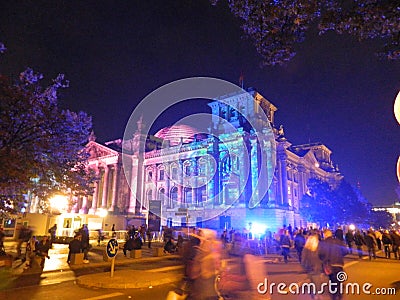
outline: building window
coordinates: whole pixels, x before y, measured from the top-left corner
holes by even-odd
[[[190,204],[192,203],[192,188],[186,187],[184,191],[184,195],[185,203]]]
[[[148,182],[152,181],[152,171],[149,171],[148,173],[147,180]]]
[[[178,198],[178,191],[177,187],[173,187],[171,190],[171,197],[170,197],[172,202],[177,202]]]
[[[185,175],[190,176],[191,174],[191,166],[189,165],[185,165]]]
[[[160,170],[159,173],[159,179],[160,181],[164,181],[164,170]]]
[[[175,166],[173,169],[172,167],[172,180],[178,180],[178,170]]]
[[[165,189],[163,188],[161,188],[158,193],[158,200],[159,200],[163,201],[161,202],[164,203],[165,197]]]

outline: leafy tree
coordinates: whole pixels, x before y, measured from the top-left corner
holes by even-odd
[[[352,187],[347,181],[342,180],[336,189],[331,189],[328,183],[312,177],[307,184],[309,190],[307,194],[303,196],[301,202],[300,213],[305,220],[316,222],[323,226],[327,224],[333,225],[346,223],[365,224],[369,222],[371,215],[371,205],[362,195],[359,189]]]
[[[68,110],[61,110],[57,103],[57,90],[69,86],[63,75],[59,75],[50,86],[44,88],[38,83],[43,76],[39,74],[35,74],[30,68],[20,74],[19,81],[14,84],[5,76],[0,74],[0,213],[8,213],[18,211],[28,193],[40,197],[42,210],[46,211],[48,197],[57,192],[71,191],[77,194],[85,194],[90,192],[90,186],[93,176],[86,171],[85,164],[88,157],[84,150],[92,125],[90,116],[83,112],[76,113]]]
[[[336,210],[335,203],[334,194],[328,183],[315,178],[311,178],[307,184],[308,188],[308,192],[302,197],[301,203],[300,212],[303,218],[307,220],[319,223],[322,227],[323,225],[335,223],[337,214],[333,212]]]
[[[370,212],[371,206],[362,195],[360,191],[349,184],[346,180],[342,180],[335,192],[337,196],[337,200],[338,211],[341,215],[340,216],[340,221],[343,223],[351,223],[360,224],[365,222],[368,217]]]
[[[242,28],[246,36],[251,38],[258,52],[262,58],[262,65],[271,65],[282,64],[294,57],[296,53],[294,49],[296,44],[304,41],[306,32],[311,26],[318,25],[319,33],[323,34],[329,31],[333,31],[339,34],[347,33],[356,37],[360,40],[379,38],[383,39],[384,43],[378,55],[393,59],[400,59],[400,53],[400,6],[398,1],[386,0],[354,0],[348,1],[326,0],[273,0],[269,1],[251,0],[228,0],[228,5],[233,14],[243,20]],[[214,5],[220,0],[210,0]]]
[[[381,228],[379,227],[386,228],[390,228],[390,227],[393,222],[393,217],[389,212],[385,211],[371,211],[367,220],[368,224],[375,228]]]

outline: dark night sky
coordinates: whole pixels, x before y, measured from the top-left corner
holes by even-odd
[[[334,152],[332,158],[350,183],[360,182],[363,195],[374,204],[390,204],[398,198],[395,192],[397,184],[395,165],[400,152],[400,127],[393,116],[393,103],[399,89],[400,61],[381,61],[373,54],[383,42],[379,41],[358,42],[347,35],[341,36],[331,33],[318,38],[316,30],[307,34],[306,41],[298,46],[296,57],[285,66],[259,68],[260,58],[249,40],[243,39],[239,20],[235,19],[224,5],[211,6],[208,0],[154,1],[9,1],[0,3],[0,40],[7,46],[7,52],[0,57],[0,73],[14,76],[29,66],[45,75],[45,80],[50,80],[63,72],[70,81],[70,87],[62,92],[60,100],[61,105],[75,111],[84,110],[93,117],[95,134],[100,142],[122,137],[126,123],[136,104],[152,91],[174,80],[196,76],[214,77],[237,83],[242,71],[246,87],[252,86],[278,107],[275,125],[283,124],[287,138],[294,144],[322,142]],[[166,114],[157,126],[166,126],[178,120],[179,112],[171,115]],[[208,111],[204,106],[191,105],[181,116],[198,111]]]

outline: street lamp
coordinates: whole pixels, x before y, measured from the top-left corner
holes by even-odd
[[[68,198],[67,196],[58,194],[59,195],[55,195],[49,199],[50,206],[52,210],[57,210],[58,212],[62,212],[68,209]]]

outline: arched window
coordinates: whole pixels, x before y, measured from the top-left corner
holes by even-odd
[[[158,200],[161,200],[161,202],[163,205],[167,205],[167,204],[165,200],[166,200],[165,194],[165,190],[164,188],[160,188],[158,192]]]
[[[185,187],[184,192],[184,202],[188,204],[191,204],[192,202],[192,188],[188,187]]]
[[[170,198],[172,202],[172,203],[177,202],[178,198],[178,191],[177,187],[173,187],[171,190],[170,194]]]

